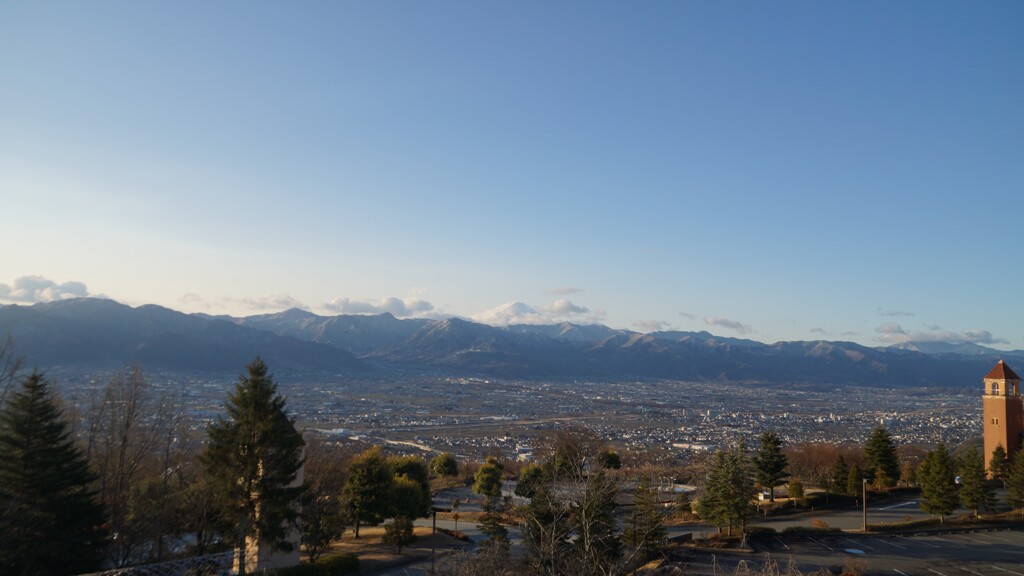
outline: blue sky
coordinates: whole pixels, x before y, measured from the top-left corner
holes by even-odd
[[[155,303],[186,311],[250,314],[301,306],[320,313],[391,311],[401,316],[462,316],[489,322],[597,321],[619,328],[701,330],[768,341],[827,338],[877,345],[909,339],[953,339],[1024,349],[1020,224],[1024,209],[1024,5],[1018,2],[711,3],[707,2],[384,2],[5,3],[0,13],[0,301],[21,303],[84,294],[107,296],[132,305]]]

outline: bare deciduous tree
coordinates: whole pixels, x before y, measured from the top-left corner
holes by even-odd
[[[97,487],[101,500],[107,511],[112,535],[111,560],[118,567],[151,557],[158,558],[163,555],[163,537],[172,527],[173,507],[171,474],[185,447],[179,442],[185,435],[183,402],[167,397],[159,398],[138,366],[117,372],[101,390],[95,390],[86,412],[86,452],[99,476]]]
[[[9,332],[0,345],[0,407],[5,402],[8,392],[15,382],[18,373],[23,364],[23,359],[14,354],[14,339]]]

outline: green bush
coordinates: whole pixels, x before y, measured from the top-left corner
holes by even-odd
[[[747,533],[751,535],[758,534],[776,534],[776,529],[772,527],[764,526],[752,526],[747,528]]]

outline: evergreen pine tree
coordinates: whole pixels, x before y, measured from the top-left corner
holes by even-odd
[[[479,521],[480,531],[489,538],[484,544],[487,547],[494,547],[507,548],[509,544],[508,531],[502,523],[502,519],[504,512],[504,500],[497,496],[487,496],[482,506],[482,514]]]
[[[715,453],[706,481],[703,495],[698,502],[698,514],[704,519],[716,526],[727,528],[731,536],[733,526],[745,527],[746,521],[753,509],[751,503],[755,493],[753,473],[746,459],[745,448],[742,442],[738,445]]]
[[[920,507],[926,512],[939,515],[941,523],[945,516],[956,510],[959,505],[959,492],[955,482],[956,473],[954,460],[944,444],[939,444],[935,450],[927,453],[918,474],[921,485],[921,498]]]
[[[833,464],[831,470],[831,479],[834,490],[840,493],[848,493],[847,487],[849,475],[849,469],[843,456],[839,455]]]
[[[786,471],[788,463],[787,457],[782,452],[782,441],[776,433],[768,431],[762,434],[760,438],[760,445],[753,459],[755,471],[755,481],[765,488],[769,489],[771,502],[775,502],[774,493],[775,487],[781,485],[789,475]]]
[[[846,493],[850,495],[856,496],[860,495],[862,490],[863,474],[859,465],[855,464],[849,468],[846,481]]]
[[[502,476],[503,468],[500,462],[496,459],[491,457],[480,467],[474,476],[474,483],[472,487],[473,492],[487,497],[494,496],[500,496],[502,485]]]
[[[658,495],[649,478],[645,476],[634,492],[633,511],[628,521],[628,525],[624,527],[623,540],[626,545],[640,550],[642,558],[649,559],[658,555],[663,551],[667,533],[663,525],[664,518],[662,514]],[[688,511],[690,499],[686,498],[685,505]],[[677,498],[676,506],[680,505]]]
[[[44,377],[34,371],[9,396],[0,413],[0,573],[18,576],[57,574],[76,574],[98,569],[106,543],[105,534],[101,527],[105,521],[103,511],[89,487],[96,477],[89,469],[84,455],[75,445],[67,422],[61,413]]]
[[[879,425],[873,430],[864,447],[865,471],[870,481],[875,483],[876,487],[881,488],[893,485],[900,476],[900,470],[899,461],[894,440],[884,425]]]
[[[988,470],[991,477],[1003,481],[1006,479],[1009,465],[1006,451],[1002,445],[998,443],[992,454],[988,466]]]
[[[1021,508],[1021,514],[1024,518],[1024,446],[1016,453],[1011,465],[1009,466],[1005,482],[1007,490],[1007,501],[1010,506],[1014,508]]]
[[[208,428],[208,442],[202,460],[223,504],[222,515],[234,529],[231,537],[235,546],[241,551],[239,561],[241,576],[247,571],[246,539],[250,538],[268,545],[273,549],[289,551],[293,548],[287,539],[288,529],[298,516],[298,501],[303,488],[292,486],[302,465],[303,439],[285,411],[285,399],[279,394],[265,363],[258,357],[247,366],[247,375],[241,376],[226,404],[227,418],[221,417]]]
[[[988,485],[986,481],[986,472],[983,457],[975,448],[966,452],[960,462],[960,469],[961,483],[959,491],[962,504],[966,507],[974,510],[974,514],[978,517],[980,509],[990,509],[994,503],[994,492]]]

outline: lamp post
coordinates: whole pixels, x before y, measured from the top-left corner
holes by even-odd
[[[863,506],[862,527],[862,531],[865,532],[867,531],[867,478],[862,479],[862,496]]]

